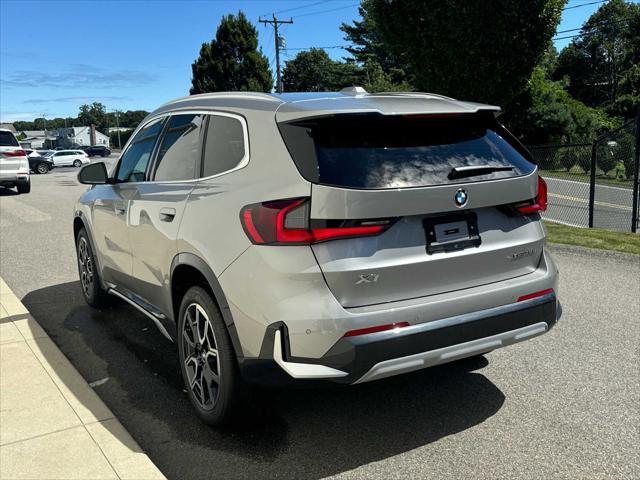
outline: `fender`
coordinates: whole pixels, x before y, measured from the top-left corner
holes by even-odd
[[[171,265],[171,280],[173,277],[173,273],[178,265],[188,265],[196,269],[202,273],[209,285],[219,308],[228,331],[237,357],[240,361],[243,357],[242,348],[228,303],[218,279],[209,266],[203,259],[192,253],[179,253],[174,258]],[[175,305],[172,305],[173,309],[175,312]],[[177,318],[175,321],[177,327]]]

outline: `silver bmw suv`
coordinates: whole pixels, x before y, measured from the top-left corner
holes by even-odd
[[[545,233],[539,215],[547,205],[547,190],[528,151],[496,120],[497,107],[459,101],[434,94],[412,93],[369,94],[357,86],[337,93],[304,94],[216,93],[190,96],[166,103],[148,116],[136,130],[110,173],[102,162],[83,167],[78,180],[91,186],[80,198],[75,209],[74,228],[82,290],[87,303],[98,308],[115,295],[151,318],[165,337],[178,343],[179,359],[188,395],[201,419],[210,424],[226,423],[243,407],[247,384],[335,383],[350,384],[366,382],[480,354],[546,333],[558,320],[557,268],[544,246]]]

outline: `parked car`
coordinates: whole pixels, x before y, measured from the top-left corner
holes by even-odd
[[[0,186],[8,188],[16,188],[18,193],[30,193],[30,179],[29,164],[27,154],[21,147],[13,132],[7,129],[0,129]]]
[[[31,171],[38,174],[46,174],[54,167],[54,163],[50,158],[39,156],[28,156],[28,160]]]
[[[103,145],[95,145],[91,146],[86,146],[81,149],[86,152],[89,156],[100,156],[105,157],[111,155],[111,150],[107,147]]]
[[[150,317],[165,337],[176,342],[185,388],[199,417],[209,424],[221,424],[243,410],[243,383],[282,384],[313,382],[362,383],[487,352],[543,334],[554,326],[561,313],[557,299],[557,269],[544,244],[545,233],[539,213],[547,208],[547,189],[530,154],[494,117],[500,108],[421,93],[370,94],[356,87],[339,93],[274,95],[238,92],[197,95],[168,102],[149,115],[133,134],[110,176],[102,161],[82,168],[78,180],[93,187],[81,196],[75,208],[74,230],[82,292],[89,306],[100,306],[113,294]]]
[[[90,162],[88,154],[81,150],[60,150],[53,152],[50,156],[46,157],[52,161],[56,167],[59,166],[70,166],[79,167],[85,164]]]

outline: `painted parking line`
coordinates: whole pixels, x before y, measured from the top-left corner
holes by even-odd
[[[566,195],[552,193],[548,193],[549,197],[559,198],[561,199],[573,201],[575,202],[588,204],[590,200]],[[632,211],[632,207],[604,202],[599,201],[595,201],[594,204],[597,205],[602,206],[624,210],[628,211]]]

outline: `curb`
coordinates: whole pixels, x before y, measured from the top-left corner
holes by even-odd
[[[640,255],[632,253],[586,247],[573,245],[548,242],[545,244],[550,250],[552,252],[564,253],[591,257],[596,256],[607,258],[618,261],[625,262],[640,262]]]
[[[137,479],[166,479],[104,403],[59,349],[0,276],[0,479],[64,478]]]

